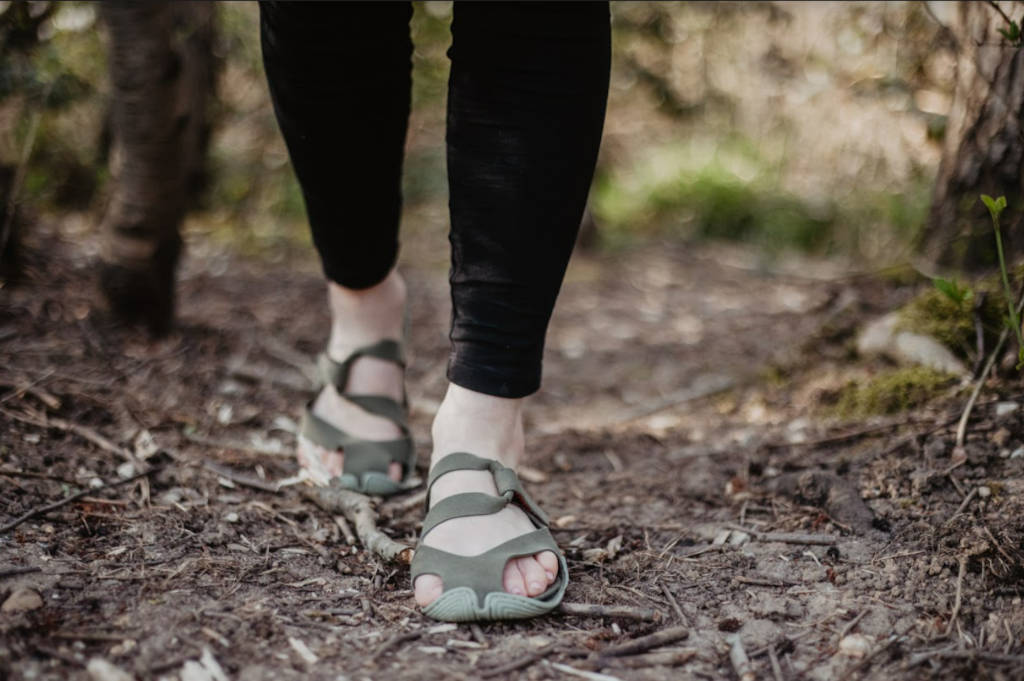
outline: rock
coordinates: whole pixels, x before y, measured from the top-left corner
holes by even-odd
[[[868,637],[861,634],[851,634],[844,637],[839,643],[839,652],[850,657],[860,658],[864,657],[870,652],[871,646],[871,641]]]
[[[990,487],[982,485],[978,487],[978,491],[977,493],[980,498],[984,499],[990,497],[992,493]]]
[[[994,411],[997,418],[1011,414],[1018,410],[1020,406],[1019,403],[1012,401],[1003,401],[995,404]]]
[[[87,671],[92,681],[133,681],[133,676],[102,658],[92,658],[87,665]]]
[[[897,329],[900,319],[898,312],[892,312],[869,323],[862,331],[857,340],[857,352],[862,355],[882,355],[903,363],[920,365],[958,376],[967,376],[969,372],[966,366],[947,348],[934,338],[920,333]]]
[[[37,609],[43,606],[43,601],[39,593],[31,588],[23,587],[14,590],[8,598],[3,603],[0,607],[0,611],[7,613],[14,613],[25,612]]]

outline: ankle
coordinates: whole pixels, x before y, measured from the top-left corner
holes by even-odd
[[[393,269],[381,282],[367,289],[349,289],[333,282],[328,282],[328,301],[332,319],[331,329],[327,352],[334,357],[343,358],[357,348],[388,338],[402,340],[407,292],[405,282],[397,270]]]
[[[432,428],[433,445],[432,464],[453,452],[464,451],[483,457],[498,460],[507,466],[515,467],[524,451],[525,443],[523,424],[523,400],[495,397],[450,384],[444,399],[435,417]]]

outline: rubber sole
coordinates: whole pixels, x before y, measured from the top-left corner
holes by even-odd
[[[422,610],[426,616],[442,621],[459,622],[498,621],[527,619],[547,614],[556,608],[561,602],[568,584],[567,564],[561,553],[556,550],[559,562],[559,577],[560,583],[555,591],[545,597],[534,598],[516,595],[505,592],[494,592],[486,594],[482,607],[473,588],[463,586],[446,590],[434,601]]]

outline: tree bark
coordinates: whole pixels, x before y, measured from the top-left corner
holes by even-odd
[[[931,209],[921,243],[921,251],[927,260],[940,267],[974,270],[990,267],[997,262],[992,224],[985,208],[979,199],[980,194],[1005,195],[1009,206],[1002,218],[1004,241],[1010,258],[1019,257],[1024,249],[1024,193],[1024,139],[1021,119],[1024,108],[1024,51],[1009,44],[997,30],[1009,27],[1002,15],[987,2],[961,2],[958,9],[958,25],[954,30],[958,44],[957,77],[954,99],[947,126],[944,150],[934,191]]]
[[[102,2],[100,8],[110,35],[109,65],[112,84],[110,111],[111,152],[109,158],[113,188],[102,224],[103,246],[100,285],[115,314],[128,322],[144,322],[156,333],[167,331],[173,319],[175,269],[183,247],[179,228],[202,172],[209,129],[207,110],[212,95],[216,73],[213,51],[215,5],[210,2],[119,2]]]

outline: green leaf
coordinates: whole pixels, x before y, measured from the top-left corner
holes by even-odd
[[[996,199],[994,199],[990,196],[982,194],[981,199],[989,211],[993,219],[995,221],[1006,207],[1006,201],[1005,196],[1001,196]]]
[[[963,303],[971,293],[967,287],[960,287],[956,282],[937,277],[932,280],[934,287],[954,302],[959,305]]]
[[[1021,33],[1020,28],[1016,21],[1010,21],[1009,28],[1007,29],[998,29],[999,33],[1008,41],[1015,44],[1018,43],[1021,37]]]

